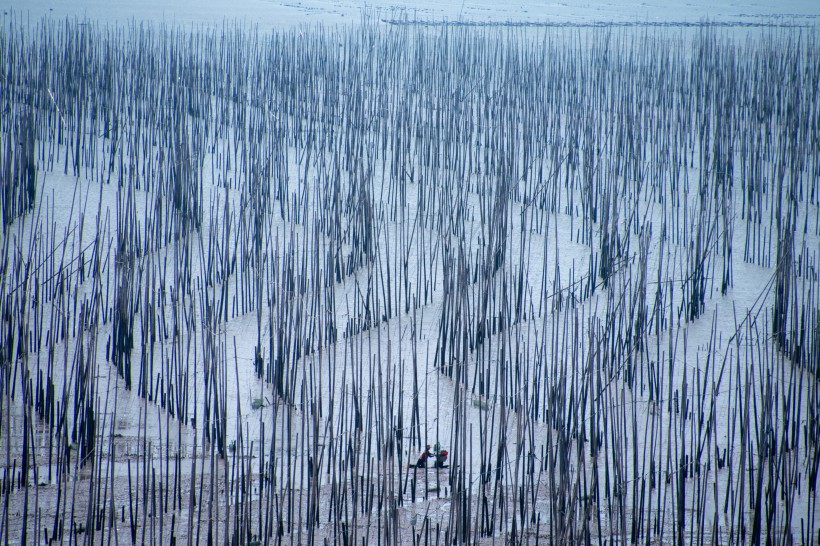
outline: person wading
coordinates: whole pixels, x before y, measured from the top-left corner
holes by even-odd
[[[427,459],[434,456],[431,450],[431,446],[429,444],[425,446],[425,450],[421,453],[415,466],[417,468],[425,468],[427,465]]]

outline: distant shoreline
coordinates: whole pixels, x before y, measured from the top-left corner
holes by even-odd
[[[661,27],[678,28],[682,27],[735,28],[811,28],[816,25],[806,23],[788,22],[712,21],[603,21],[581,22],[557,21],[503,21],[436,20],[384,19],[380,20],[386,24],[402,26],[433,26],[437,27],[448,26],[475,27],[523,27],[546,28],[603,28],[618,27],[622,28],[641,27]],[[799,16],[799,18],[810,18],[815,19],[819,16]],[[790,16],[779,16],[786,18]]]

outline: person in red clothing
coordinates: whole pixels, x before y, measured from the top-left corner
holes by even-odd
[[[447,450],[441,450],[436,454],[434,466],[437,468],[445,468],[445,463],[447,459],[449,454]]]
[[[420,455],[416,464],[416,468],[425,468],[427,465],[427,459],[434,456],[431,451],[431,447],[428,443],[425,448],[425,449]]]

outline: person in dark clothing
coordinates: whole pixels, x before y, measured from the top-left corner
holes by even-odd
[[[443,468],[446,466],[445,464],[449,454],[447,450],[441,450],[436,454],[434,466],[437,468]]]

